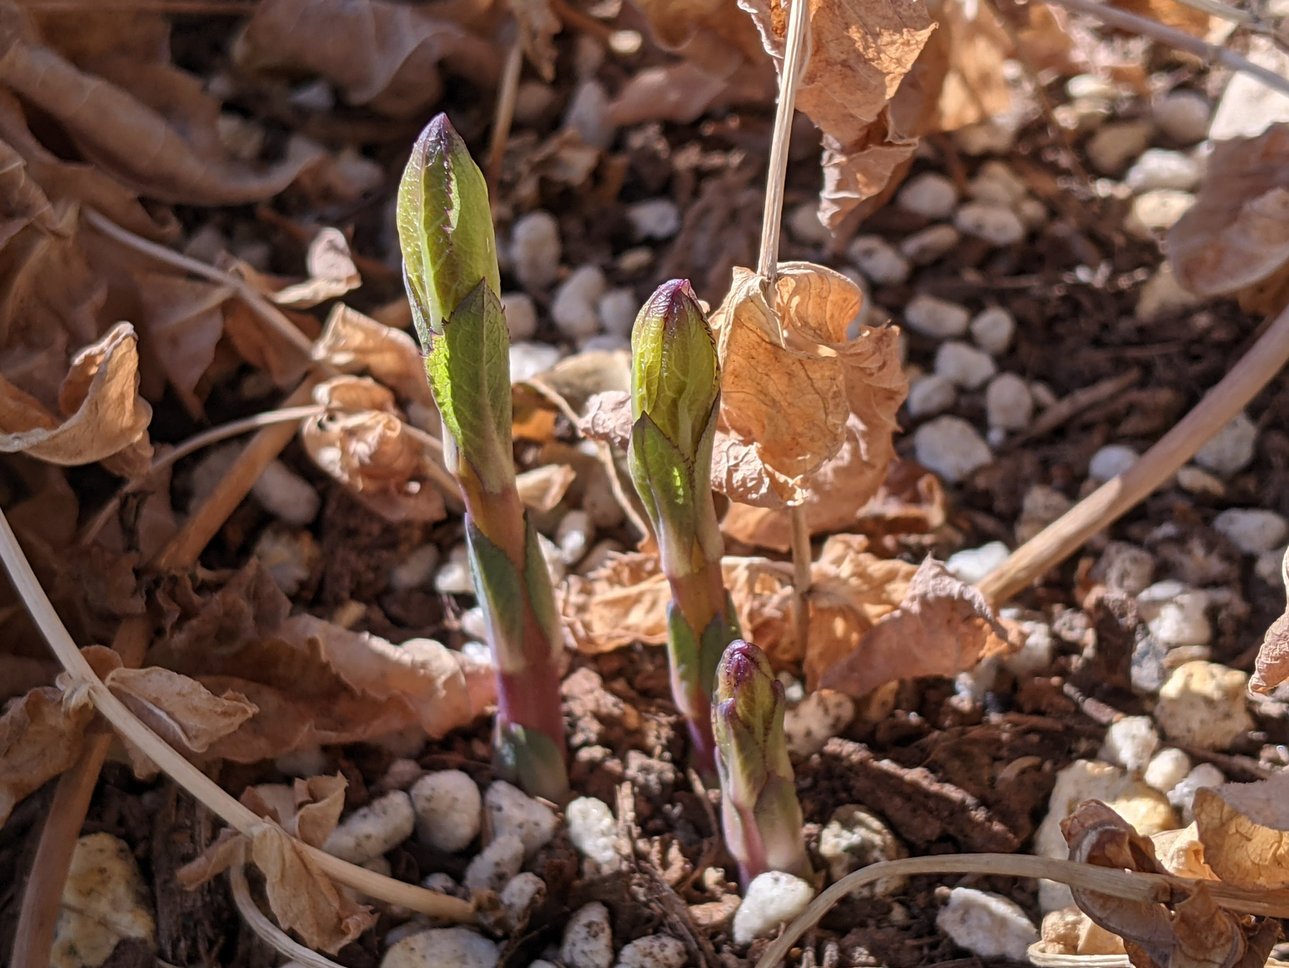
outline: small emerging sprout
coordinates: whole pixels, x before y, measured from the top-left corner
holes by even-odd
[[[710,487],[712,452],[719,398],[719,368],[713,336],[689,282],[675,279],[658,288],[639,313],[632,333],[632,430],[628,454],[631,474],[658,541],[660,561],[673,593],[668,615],[668,647],[673,695],[689,726],[700,769],[710,774],[714,767],[714,748],[711,730],[711,697],[717,664],[726,645],[739,634],[721,571],[723,544]]]
[[[727,846],[739,864],[741,880],[745,887],[756,876],[772,869],[810,880],[813,876],[802,838],[803,818],[796,791],[784,733],[785,698],[783,686],[776,678],[765,654],[752,643],[736,639],[725,651],[718,670],[712,715],[722,796],[722,824]]]
[[[498,705],[494,746],[500,769],[530,793],[560,802],[568,793],[559,690],[559,630],[549,571],[518,495],[513,461],[512,420],[507,328],[499,295],[500,279],[486,185],[465,144],[442,113],[419,136],[399,187],[397,221],[404,264],[404,280],[426,362],[427,376],[443,422],[445,459],[462,489],[470,564],[498,674]]]

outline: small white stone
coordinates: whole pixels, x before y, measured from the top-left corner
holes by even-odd
[[[595,534],[595,528],[588,513],[580,509],[574,509],[565,515],[556,529],[555,543],[559,550],[561,561],[568,566],[573,566],[585,555],[590,546]]]
[[[554,216],[548,212],[540,210],[523,215],[516,220],[511,230],[510,263],[517,278],[524,287],[531,291],[544,289],[554,282],[558,274],[561,255],[561,246],[558,223]]]
[[[962,336],[967,332],[971,314],[963,306],[926,294],[918,294],[911,299],[905,309],[904,318],[910,328],[923,335],[940,339]]]
[[[1002,354],[1009,348],[1015,331],[1015,320],[1007,310],[1001,307],[991,307],[982,311],[971,320],[969,328],[972,338],[979,347],[994,356]]]
[[[505,885],[520,872],[524,859],[524,845],[518,837],[511,834],[504,834],[494,838],[485,848],[470,861],[463,879],[464,884],[470,891],[487,891],[500,892]]]
[[[1108,727],[1100,754],[1101,758],[1117,764],[1134,773],[1143,771],[1160,745],[1160,739],[1149,716],[1123,717]]]
[[[530,857],[553,839],[558,824],[556,815],[550,808],[529,797],[517,788],[504,781],[495,781],[489,787],[485,795],[484,804],[489,820],[490,828],[496,836],[510,833],[518,836],[524,844],[526,855]]]
[[[49,963],[54,968],[95,968],[107,961],[121,940],[132,939],[150,949],[155,945],[156,929],[151,898],[130,847],[122,840],[104,831],[79,837],[75,842],[66,879],[63,886]]]
[[[1143,548],[1127,542],[1111,541],[1106,546],[1092,571],[1093,579],[1103,583],[1110,589],[1137,596],[1149,586],[1153,578],[1155,565],[1153,556]]]
[[[597,308],[600,319],[606,333],[619,338],[629,338],[640,306],[633,291],[627,288],[614,288],[605,293],[598,301]]]
[[[667,935],[656,934],[643,937],[624,945],[619,953],[615,968],[684,968],[689,958],[684,942]]]
[[[1091,98],[1112,99],[1118,96],[1119,91],[1113,82],[1093,74],[1082,74],[1071,77],[1066,83],[1066,93],[1072,98]]]
[[[1194,661],[1185,663],[1174,670],[1161,688],[1155,711],[1156,720],[1166,736],[1179,744],[1203,749],[1224,750],[1254,726],[1246,707],[1247,673],[1211,662]]]
[[[733,924],[733,936],[736,944],[748,944],[757,938],[769,935],[804,911],[814,896],[814,888],[804,880],[784,872],[770,871],[758,875],[748,886],[743,900],[735,914]]]
[[[522,341],[512,343],[509,348],[510,372],[512,383],[519,383],[545,372],[559,362],[561,354],[557,347],[542,343]]]
[[[1220,478],[1198,466],[1191,464],[1180,468],[1176,475],[1176,480],[1179,487],[1188,493],[1218,498],[1223,497],[1226,492],[1226,486]]]
[[[1177,151],[1162,149],[1148,149],[1133,164],[1125,177],[1125,184],[1136,193],[1160,189],[1171,189],[1189,191],[1197,186],[1202,176],[1202,165],[1195,159]]]
[[[603,149],[608,148],[613,140],[615,128],[609,113],[610,98],[605,88],[598,80],[588,79],[579,84],[575,90],[564,118],[564,126],[575,131],[586,145]]]
[[[1156,125],[1163,134],[1179,144],[1192,145],[1207,138],[1211,111],[1208,99],[1198,92],[1187,90],[1176,90],[1162,97],[1153,106],[1153,117]]]
[[[537,311],[534,302],[525,292],[508,292],[502,294],[501,299],[511,341],[529,340],[535,335],[538,325]]]
[[[530,872],[521,872],[510,879],[500,893],[500,901],[506,915],[506,921],[513,927],[519,927],[526,923],[534,908],[540,904],[546,895],[546,884],[537,874]]]
[[[542,122],[555,103],[556,93],[550,84],[537,80],[521,82],[516,96],[515,119],[523,125],[529,127],[535,126]]]
[[[482,606],[474,606],[463,611],[460,618],[460,629],[466,635],[481,641],[486,639],[488,635],[487,628],[487,620]]]
[[[799,242],[809,245],[820,245],[829,239],[830,233],[820,220],[817,202],[805,202],[794,207],[788,214],[785,220],[786,226],[791,236]]]
[[[1189,756],[1181,750],[1170,747],[1161,750],[1152,757],[1143,774],[1144,781],[1153,788],[1166,794],[1182,782],[1193,766]]]
[[[627,218],[631,223],[637,240],[662,240],[674,236],[681,226],[681,217],[679,209],[675,202],[667,198],[654,198],[635,203],[627,208]]]
[[[387,793],[351,814],[334,829],[323,845],[325,852],[351,863],[362,864],[379,857],[411,836],[415,825],[415,816],[410,797],[406,792],[399,790]]]
[[[1102,482],[1108,481],[1124,473],[1137,462],[1139,455],[1134,449],[1125,445],[1111,444],[1102,447],[1094,453],[1089,463],[1088,475],[1091,480]]]
[[[948,901],[937,915],[936,923],[957,945],[984,959],[1004,957],[1016,962],[1026,962],[1029,946],[1039,940],[1039,932],[1021,908],[1014,902],[1000,895],[963,887],[951,889]]]
[[[876,863],[896,860],[906,856],[907,852],[886,824],[873,814],[857,804],[846,804],[835,809],[820,834],[818,853],[828,866],[830,879],[835,882],[855,870]],[[894,893],[902,887],[904,878],[883,878],[855,893],[879,896]]]
[[[988,424],[992,428],[1014,431],[1027,428],[1032,420],[1034,409],[1033,396],[1026,381],[1012,373],[1001,373],[990,381],[986,389],[985,400]]]
[[[935,358],[935,373],[966,389],[977,389],[986,383],[996,373],[996,364],[990,355],[965,342],[954,340],[943,343],[938,349]]]
[[[1189,192],[1170,189],[1157,189],[1141,193],[1133,199],[1124,226],[1129,233],[1140,239],[1149,240],[1171,228],[1194,203],[1194,195]]]
[[[441,594],[473,594],[474,590],[473,581],[468,562],[468,551],[463,543],[450,549],[448,561],[440,566],[435,576],[434,583],[435,590]]]
[[[417,548],[404,557],[390,572],[390,586],[397,591],[406,591],[423,587],[430,580],[439,562],[440,552],[437,546],[432,544],[426,544]]]
[[[952,181],[937,173],[923,173],[911,179],[899,190],[896,200],[897,205],[905,210],[932,220],[944,219],[952,213],[958,198],[958,193]]]
[[[921,230],[905,238],[900,244],[900,252],[915,264],[924,266],[934,263],[958,245],[962,237],[957,229],[948,224],[936,224]]]
[[[1289,523],[1284,516],[1270,510],[1233,508],[1221,512],[1213,522],[1214,528],[1228,538],[1239,550],[1248,555],[1256,555],[1270,551],[1283,544],[1289,532]]]
[[[1029,540],[1068,511],[1072,505],[1071,500],[1060,491],[1047,485],[1032,485],[1022,499],[1021,513],[1016,523],[1015,528],[1017,543],[1023,543]]]
[[[570,839],[578,852],[598,866],[598,873],[616,870],[621,862],[617,847],[617,825],[610,808],[602,801],[593,797],[582,797],[572,800],[564,810]]]
[[[1194,460],[1203,467],[1222,477],[1228,477],[1242,470],[1253,461],[1258,431],[1252,420],[1243,411],[1200,448]]]
[[[1199,789],[1216,787],[1226,782],[1226,778],[1216,766],[1208,763],[1202,763],[1195,766],[1178,784],[1168,791],[1168,798],[1171,804],[1181,812],[1184,823],[1190,823],[1193,819],[1193,806],[1195,795]]]
[[[1212,638],[1212,627],[1207,617],[1209,598],[1203,591],[1191,589],[1177,581],[1164,581],[1147,587],[1137,597],[1139,613],[1153,636],[1167,648],[1208,645]]]
[[[874,235],[862,235],[854,239],[847,248],[847,254],[856,267],[872,282],[878,285],[892,285],[904,282],[910,273],[910,264],[907,258],[880,236]]]
[[[410,794],[416,817],[416,829],[419,842],[449,853],[463,850],[478,836],[481,826],[482,799],[477,785],[470,776],[460,770],[445,770],[426,774],[411,787]]]
[[[976,201],[1014,209],[1027,197],[1027,186],[1008,165],[998,159],[992,159],[985,162],[968,186],[968,194]]]
[[[1027,229],[1031,230],[1040,228],[1046,224],[1049,218],[1049,213],[1046,205],[1041,201],[1031,197],[1026,197],[1016,203],[1015,210],[1018,216]]]
[[[600,321],[597,309],[597,302],[606,290],[606,282],[602,271],[595,265],[584,265],[572,272],[558,287],[551,305],[551,316],[560,332],[565,338],[576,340],[590,337],[600,330]]]
[[[1289,547],[1280,547],[1258,555],[1254,565],[1254,574],[1267,584],[1279,587],[1283,582],[1283,570],[1287,567],[1283,564],[1287,555],[1289,555]]]
[[[494,942],[467,928],[455,927],[451,928],[426,930],[401,939],[387,951],[380,964],[380,968],[426,968],[430,966],[452,966],[456,968],[495,968],[500,958],[498,947]]]
[[[936,415],[950,409],[956,400],[957,390],[953,382],[943,376],[932,373],[917,379],[911,384],[907,400],[908,413],[915,418],[922,418]]]
[[[432,872],[422,879],[421,886],[429,890],[454,896],[460,896],[460,888],[456,881],[449,875],[443,872]]]
[[[784,732],[789,753],[796,758],[803,759],[812,755],[822,749],[827,740],[840,734],[854,718],[855,708],[853,700],[845,694],[827,689],[818,689],[806,695],[803,699],[786,710],[784,720]]]
[[[252,492],[258,501],[275,517],[289,524],[303,526],[313,521],[320,507],[321,499],[315,486],[293,471],[280,460],[274,460],[267,465],[253,486]]]
[[[1055,641],[1051,629],[1046,623],[1037,621],[1021,622],[1021,629],[1025,637],[1019,650],[1003,657],[1002,664],[1018,678],[1026,678],[1049,668],[1055,651]]]
[[[960,418],[951,416],[941,416],[923,425],[914,433],[914,446],[916,458],[921,464],[951,482],[960,481],[992,461],[992,452],[973,426]]]
[[[995,246],[1012,245],[1022,240],[1026,234],[1026,227],[1017,214],[1011,209],[987,203],[973,202],[962,205],[955,214],[954,225],[966,235],[981,239]]]
[[[994,541],[976,548],[963,549],[950,555],[945,564],[946,570],[962,581],[971,584],[977,584],[988,574],[1006,560],[1010,553],[1007,545],[1000,541]]]
[[[1005,155],[1014,145],[1017,133],[1017,123],[1011,118],[995,117],[988,120],[960,128],[953,133],[953,138],[958,149],[968,156],[977,157],[989,154]]]
[[[1162,315],[1176,312],[1199,303],[1199,297],[1183,288],[1176,279],[1169,262],[1163,261],[1155,272],[1142,286],[1139,292],[1134,314],[1137,319],[1147,321]]]
[[[560,948],[560,958],[568,968],[610,968],[613,962],[614,948],[608,909],[602,902],[591,902],[578,909],[570,918],[565,929]]]
[[[1126,121],[1105,124],[1088,140],[1086,151],[1093,168],[1100,174],[1113,176],[1118,174],[1134,159],[1140,156],[1149,144],[1150,124],[1139,121]]]

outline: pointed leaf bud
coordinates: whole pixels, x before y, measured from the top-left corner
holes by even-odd
[[[758,786],[761,779],[772,767],[770,759],[776,737],[786,756],[786,742],[783,735],[784,691],[763,651],[756,646],[741,639],[735,639],[725,649],[716,672],[714,727],[718,748],[731,771],[748,779],[753,786]]]
[[[418,335],[424,348],[428,350],[432,335],[443,333],[444,322],[482,280],[494,295],[501,292],[495,239],[485,179],[462,140],[444,114],[437,115],[418,137],[400,183],[397,205],[397,222],[404,263],[404,278]]]

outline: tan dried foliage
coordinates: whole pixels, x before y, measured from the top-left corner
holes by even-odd
[[[83,745],[84,731],[93,716],[93,708],[86,702],[69,708],[64,706],[62,690],[47,686],[33,689],[9,706],[0,717],[0,827],[6,822],[15,805],[48,781],[70,767],[78,758]]]
[[[327,227],[320,230],[309,243],[306,255],[307,278],[300,282],[287,285],[268,295],[277,304],[293,308],[309,308],[338,297],[358,287],[361,283],[361,278],[350,251],[348,242],[343,233],[335,228]]]
[[[393,118],[420,115],[441,98],[443,91],[442,67],[486,91],[496,86],[501,58],[495,44],[469,31],[447,9],[415,6],[381,0],[268,0],[259,4],[233,52],[237,67],[251,74],[317,74],[333,82],[350,103],[368,106]]]
[[[1204,296],[1238,293],[1271,281],[1273,293],[1283,287],[1282,271],[1289,260],[1289,123],[1272,124],[1259,136],[1218,142],[1208,163],[1206,176],[1195,203],[1168,232],[1168,249],[1175,276],[1183,287]],[[1283,307],[1273,302],[1260,308],[1270,312]]]
[[[64,465],[81,465],[117,456],[114,468],[129,475],[144,471],[152,452],[145,436],[152,412],[148,403],[139,397],[137,339],[131,324],[119,323],[97,342],[75,353],[58,395],[61,418],[48,411],[40,402],[0,377],[0,452],[23,452],[42,460]]]
[[[564,498],[578,475],[573,467],[567,464],[547,464],[519,474],[516,481],[520,499],[526,508],[543,513],[553,510]]]
[[[1264,780],[1251,783],[1226,783],[1197,791],[1194,803],[1194,815],[1206,862],[1223,881],[1239,886],[1252,888],[1281,889],[1289,887],[1289,773],[1279,772]]]
[[[1071,888],[1077,904],[1093,921],[1122,938],[1127,953],[1135,968],[1262,968],[1280,931],[1275,920],[1240,916],[1220,907],[1203,884],[1171,905],[1117,898],[1080,888]],[[1101,801],[1091,800],[1083,802],[1061,825],[1072,860],[1115,869],[1156,873],[1169,873],[1157,858],[1154,845]]]
[[[750,269],[736,269],[730,292],[711,318],[722,361],[722,393],[719,428],[730,437],[715,447],[713,475],[720,489],[737,501],[775,507],[805,502],[813,476],[853,438],[856,444],[845,465],[845,486],[858,507],[878,490],[892,456],[895,415],[907,392],[907,383],[898,359],[898,327],[864,327],[855,339],[847,340],[847,331],[862,306],[862,294],[854,283],[835,271],[808,263],[785,263],[780,265],[770,306],[761,281]],[[776,321],[781,324],[785,342],[780,346]]]
[[[1249,685],[1253,691],[1265,694],[1270,692],[1289,677],[1289,549],[1287,549],[1281,567],[1281,576],[1285,587],[1286,603],[1285,612],[1273,621],[1265,635],[1256,660],[1254,673]]]
[[[414,340],[406,333],[371,318],[343,304],[338,304],[329,314],[324,330],[314,345],[313,357],[347,373],[365,373],[392,390],[400,399],[432,407],[433,401],[427,382],[422,354]]]
[[[143,350],[155,358],[156,364],[191,415],[201,416],[202,408],[196,387],[214,360],[217,346],[223,334],[223,306],[234,294],[233,286],[210,283],[161,272],[139,270],[134,273],[141,307],[139,326],[146,338]]]
[[[554,79],[557,53],[554,44],[554,37],[562,30],[562,25],[552,8],[550,0],[511,0],[510,6],[519,29],[520,39],[525,55],[543,79],[549,83]]]
[[[1200,7],[1176,0],[1113,0],[1113,5],[1139,15],[1159,22],[1202,38],[1208,33],[1211,20],[1209,13]]]
[[[314,391],[314,401],[336,410],[301,422],[301,441],[315,463],[354,494],[367,507],[390,522],[441,520],[446,514],[443,498],[430,476],[429,459],[424,442],[413,436],[398,412],[392,392],[377,382],[363,377],[341,376],[321,383]]]

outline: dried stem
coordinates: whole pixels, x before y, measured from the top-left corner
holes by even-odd
[[[1165,482],[1260,392],[1289,360],[1289,308],[1280,314],[1219,383],[1184,418],[1122,474],[1110,480],[1014,552],[979,583],[979,590],[994,603],[1004,602],[1079,549],[1091,536],[1110,525]]]
[[[502,164],[513,120],[523,63],[523,45],[517,36],[509,48],[500,81],[497,97],[486,165],[487,180],[490,187],[495,189],[502,172]]]
[[[754,968],[777,968],[800,937],[822,919],[838,903],[857,888],[886,878],[930,874],[983,874],[1046,879],[1132,901],[1166,903],[1180,892],[1189,894],[1202,885],[1220,906],[1237,912],[1280,918],[1289,915],[1289,892],[1239,888],[1211,880],[1202,881],[1167,875],[1118,870],[1061,859],[996,853],[918,857],[872,864],[838,880],[810,904],[763,953]]]
[[[261,818],[228,794],[133,715],[99,678],[79,650],[36,577],[2,510],[0,510],[0,557],[20,598],[68,676],[123,739],[133,744],[163,772],[226,823],[247,836],[270,821]],[[474,908],[471,903],[395,880],[346,862],[297,840],[297,848],[328,876],[368,896],[449,921],[462,922],[473,920]]]
[[[228,876],[232,897],[242,919],[265,944],[303,968],[343,968],[339,964],[297,942],[285,933],[263,913],[252,898],[243,863],[239,862],[229,867]]]

